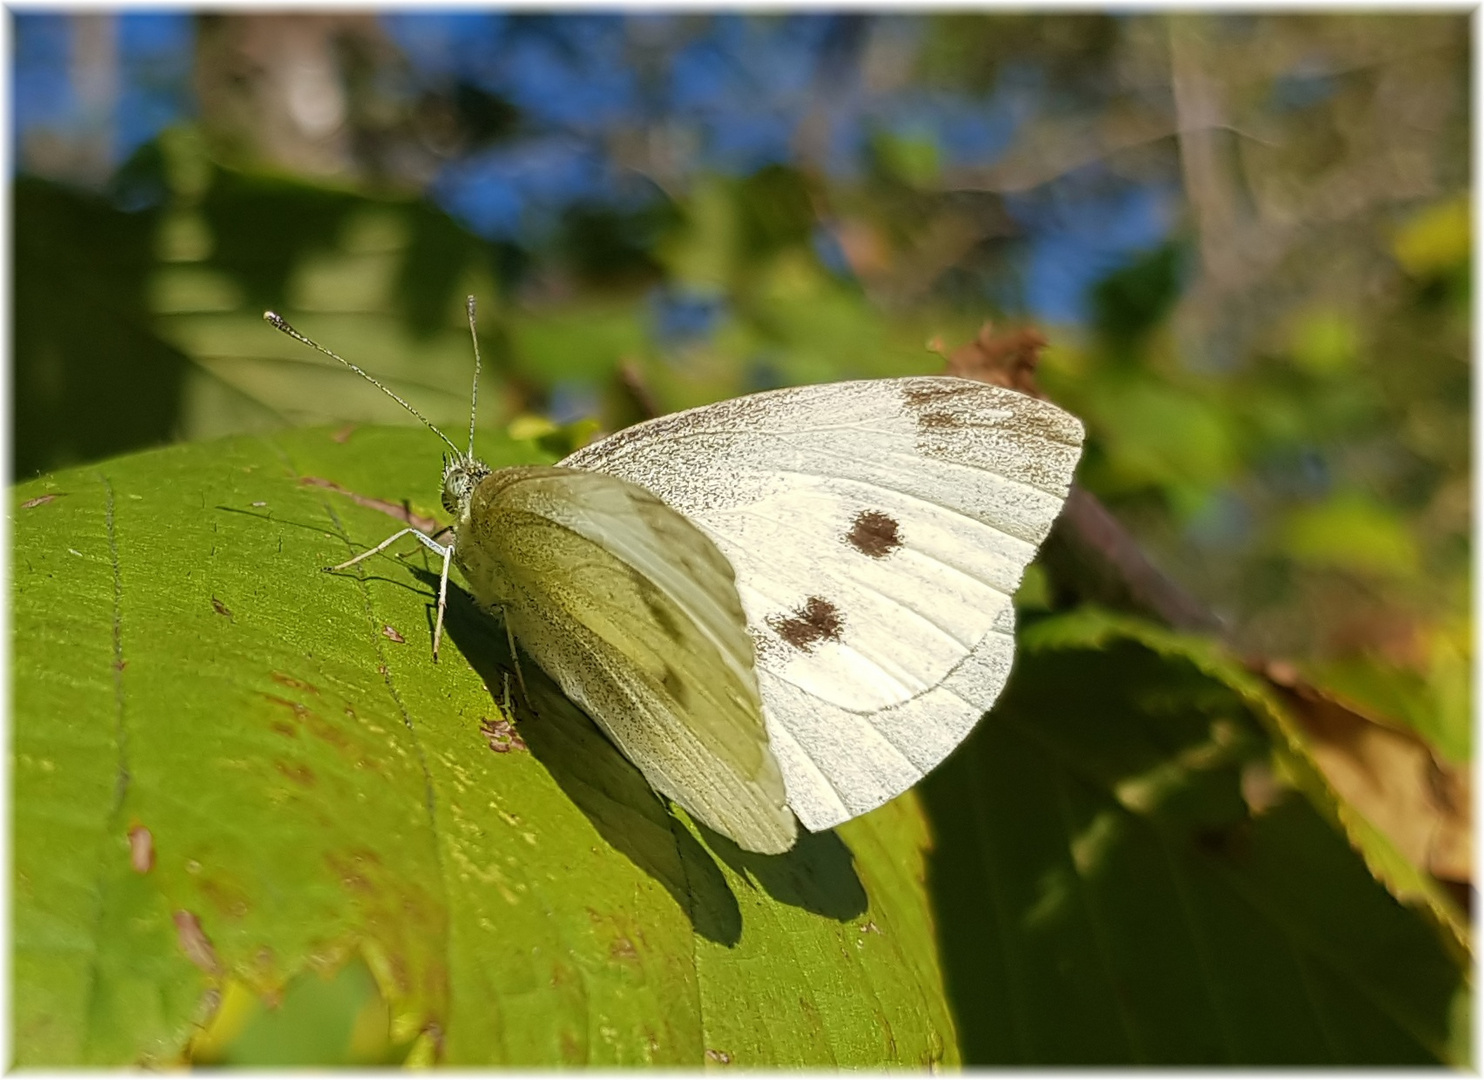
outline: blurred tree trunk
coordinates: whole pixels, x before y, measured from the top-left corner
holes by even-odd
[[[373,14],[238,14],[201,16],[198,26],[196,84],[202,127],[215,151],[228,160],[323,177],[358,172],[349,117],[351,113],[343,70],[346,47],[380,42],[382,33]]]

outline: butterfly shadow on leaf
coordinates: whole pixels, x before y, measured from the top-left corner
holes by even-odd
[[[501,703],[509,685],[520,738],[571,801],[587,816],[604,840],[662,885],[688,915],[696,934],[729,947],[739,942],[742,930],[739,905],[713,855],[671,815],[636,768],[628,762],[575,704],[525,655],[520,668],[530,699],[518,691],[507,635],[498,618],[482,611],[471,596],[450,584],[444,631],[478,674],[496,703]],[[438,575],[413,571],[436,590]],[[458,662],[450,651],[442,662]]]
[[[449,637],[468,660],[496,702],[502,702],[508,685],[514,694],[517,724],[522,741],[605,839],[669,891],[701,936],[729,947],[739,942],[742,931],[741,910],[717,860],[776,900],[841,922],[857,917],[869,907],[866,892],[854,868],[851,851],[835,833],[801,833],[798,843],[787,854],[767,856],[745,851],[729,839],[700,824],[690,826],[668,810],[642,775],[527,656],[520,665],[530,700],[516,691],[508,639],[497,617],[487,614],[461,589],[450,587],[445,627]],[[417,575],[436,588],[437,576],[419,570]]]
[[[854,868],[852,851],[833,830],[816,833],[801,830],[795,846],[783,855],[764,855],[744,850],[728,838],[698,823],[698,829],[710,850],[738,874],[754,883],[775,900],[841,922],[851,920],[864,913],[869,905],[867,893]]]

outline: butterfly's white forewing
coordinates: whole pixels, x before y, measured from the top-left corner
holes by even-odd
[[[648,492],[609,474],[548,467],[517,467],[495,471],[479,482],[457,527],[454,556],[480,602],[501,609],[514,635],[571,699],[583,707],[656,789],[749,850],[777,854],[793,845],[796,828],[762,714],[749,639],[727,561],[700,529]]]
[[[782,768],[790,805],[808,829],[823,829],[871,809],[911,786],[961,742],[1006,682],[1013,653],[1013,592],[1065,499],[1082,440],[1081,423],[1055,406],[1000,388],[944,376],[805,386],[755,395],[660,418],[625,430],[573,454],[561,464],[615,474],[653,492],[704,529],[731,563],[752,636],[770,741]]]

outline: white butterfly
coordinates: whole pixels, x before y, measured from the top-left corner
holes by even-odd
[[[611,435],[552,466],[490,470],[472,456],[456,450],[444,471],[444,505],[456,517],[454,541],[445,547],[409,528],[343,565],[351,565],[410,533],[443,557],[435,659],[451,561],[457,562],[480,602],[503,612],[508,629],[573,700],[580,703],[657,790],[747,849],[773,853],[793,846],[796,819],[811,831],[825,829],[872,809],[910,787],[961,742],[1002,690],[1013,657],[1013,592],[1064,502],[1083,436],[1080,422],[1055,406],[1008,390],[947,376],[843,382],[765,392],[652,420]],[[273,325],[334,357],[269,313]]]
[[[670,415],[619,432],[567,457],[561,465],[606,472],[641,485],[696,523],[730,561],[754,645],[757,675],[772,751],[782,769],[789,806],[808,830],[823,830],[874,808],[910,787],[960,743],[997,697],[1008,675],[1014,650],[1012,595],[1065,500],[1084,434],[1080,422],[1054,405],[997,387],[951,377],[917,377],[836,383],[771,391]]]

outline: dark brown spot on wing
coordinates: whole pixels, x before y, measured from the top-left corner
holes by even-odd
[[[843,626],[843,621],[837,607],[820,597],[809,597],[803,606],[789,616],[775,615],[768,618],[767,623],[783,640],[804,652],[809,652],[822,640],[838,640]]]
[[[898,523],[888,515],[879,511],[862,511],[855,517],[851,531],[845,537],[846,541],[862,553],[873,558],[884,558],[901,546]]]

